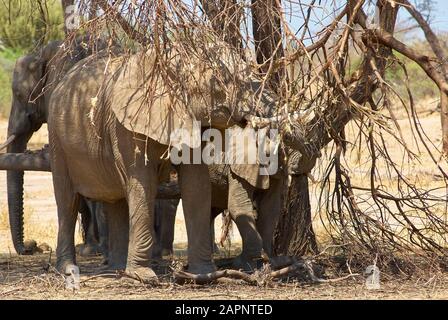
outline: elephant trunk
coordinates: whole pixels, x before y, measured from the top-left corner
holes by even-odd
[[[14,247],[17,253],[21,255],[32,254],[33,252],[32,248],[27,248],[24,243],[24,213],[23,198],[24,190],[23,186],[24,182],[24,171],[7,171],[7,186],[8,204],[10,227]],[[8,146],[8,153],[23,153],[27,147],[28,137],[21,136],[15,139],[14,143]]]

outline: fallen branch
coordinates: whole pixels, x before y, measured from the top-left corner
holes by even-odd
[[[216,271],[211,273],[203,274],[194,274],[183,271],[175,271],[173,275],[176,282],[179,283],[193,282],[202,285],[211,283],[222,278],[228,278],[238,280],[242,280],[247,283],[253,285],[263,285],[270,280],[279,279],[294,275],[301,269],[305,270],[312,283],[334,283],[346,280],[351,278],[360,276],[360,274],[350,274],[341,278],[331,279],[323,279],[316,276],[313,269],[312,261],[308,260],[299,261],[295,258],[291,258],[292,264],[281,269],[267,273],[257,272],[250,274],[237,270],[231,270],[229,269]]]
[[[50,172],[51,170],[50,166],[49,155],[45,149],[37,151],[14,154],[15,153],[0,154],[0,170],[28,171],[37,171]]]
[[[258,283],[254,276],[241,271],[227,269],[225,270],[221,270],[210,273],[204,274],[193,274],[183,271],[178,271],[173,273],[175,281],[178,283],[183,283],[192,281],[197,284],[208,284],[217,280],[221,278],[229,278],[238,280],[242,280],[250,284],[255,285]]]

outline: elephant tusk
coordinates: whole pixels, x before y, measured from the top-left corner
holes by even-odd
[[[1,151],[6,148],[16,139],[16,135],[11,135],[6,141],[6,142],[1,145],[0,146],[0,151]]]

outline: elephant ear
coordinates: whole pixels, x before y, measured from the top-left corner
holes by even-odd
[[[41,78],[46,77],[49,70],[49,64],[55,64],[56,62],[58,52],[60,51],[62,42],[60,41],[52,41],[41,49],[36,55],[35,62],[31,63],[29,67],[31,71],[35,70],[41,73]]]
[[[180,104],[173,103],[169,88],[165,88],[165,83],[159,76],[153,72],[155,65],[155,55],[141,54],[130,56],[128,61],[124,62],[112,84],[110,94],[111,108],[120,123],[127,129],[133,132],[144,135],[164,145],[170,145],[174,144],[173,137],[182,129],[184,133],[191,135],[193,131],[193,122],[195,117],[187,111],[187,109]]]
[[[231,161],[230,170],[235,174],[249,183],[249,184],[258,189],[269,189],[269,176],[261,174],[262,172],[262,167],[259,163],[259,148],[257,138],[254,131],[249,127],[241,128],[235,125],[226,135],[226,139],[231,139],[225,142],[227,143],[229,149],[227,151]]]
[[[43,63],[48,63],[54,58],[61,48],[62,41],[52,41],[42,48],[40,54],[40,58]]]

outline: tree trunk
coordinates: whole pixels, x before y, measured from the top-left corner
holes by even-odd
[[[293,176],[291,186],[285,186],[282,212],[276,229],[274,243],[274,251],[276,254],[295,255],[302,255],[308,251],[317,252],[317,245],[314,232],[312,228],[311,213],[311,209],[307,177],[305,174],[298,176]],[[260,72],[264,75],[268,75],[268,83],[273,90],[278,87],[286,73],[282,69],[272,70],[272,66],[276,61],[284,56],[280,15],[280,11],[276,0],[252,0],[253,30],[257,62],[260,64]]]
[[[241,9],[236,0],[201,0],[203,8],[215,31],[217,31],[221,38],[239,51],[242,47],[242,41],[240,31],[241,12],[239,12]]]
[[[282,35],[280,15],[280,9],[276,0],[252,0],[252,19],[255,48],[257,62],[260,66],[260,72],[265,75],[272,71],[274,73],[268,76],[268,83],[275,92],[278,87],[278,85],[285,73],[283,70],[272,70],[271,65],[284,56],[284,52],[282,42]]]
[[[275,243],[274,248],[276,255],[299,256],[310,254],[318,254],[318,247],[312,225],[311,208],[309,193],[308,178],[306,174],[292,177],[290,188],[285,187],[286,195],[284,203],[286,203],[278,223],[274,240]]]
[[[276,254],[300,256],[310,251],[315,253],[317,249],[315,237],[311,224],[311,209],[309,203],[308,183],[305,176],[292,177],[291,189],[302,188],[295,191],[287,192],[286,207],[277,226],[275,241]],[[312,120],[309,126],[311,130],[304,135],[297,139],[301,134],[297,132],[293,134],[296,142],[302,141],[295,146],[310,161],[318,157],[319,151],[335,137],[340,134],[353,115],[343,101],[328,108],[323,116],[318,116]],[[360,80],[349,96],[360,104],[364,104],[372,95],[378,86],[370,65],[371,57],[369,53],[361,66],[362,74]],[[392,34],[394,30],[398,8],[386,1],[378,0],[377,4],[380,9],[380,29]],[[379,45],[376,49],[376,64],[380,75],[384,75],[387,59],[392,53],[392,49],[386,46]],[[303,144],[313,140],[313,150]],[[305,241],[310,241],[307,246],[301,244]],[[329,132],[328,128],[330,123],[333,132]],[[353,8],[356,4],[356,0],[352,0]],[[287,134],[284,138],[289,139]],[[304,237],[299,240],[299,236]]]

